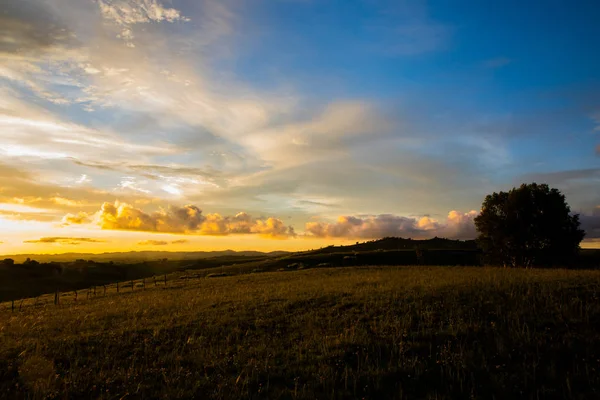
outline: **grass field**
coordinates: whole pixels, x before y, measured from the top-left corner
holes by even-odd
[[[516,270],[456,267],[349,267],[261,273],[192,280],[183,285],[152,288],[63,302],[58,306],[48,303],[12,312],[5,302],[0,309],[0,398],[125,398],[306,399],[357,398],[380,399],[600,399],[600,272],[560,270]]]

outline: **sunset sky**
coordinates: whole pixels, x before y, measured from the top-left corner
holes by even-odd
[[[384,236],[474,238],[473,221],[486,194],[530,182],[546,183],[561,190],[587,230],[585,246],[594,246],[600,234],[600,9],[597,1],[403,1],[247,0],[0,0],[0,254],[122,251],[133,250],[297,250],[372,239]]]

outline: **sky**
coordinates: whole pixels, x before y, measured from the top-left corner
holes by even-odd
[[[0,250],[0,254],[127,251],[132,250],[298,250],[374,239],[385,236],[475,238],[474,219],[486,194],[531,182],[546,183],[562,191],[587,232],[583,247],[600,246],[600,53],[598,49],[600,5],[597,1],[523,1],[317,0],[0,0]]]

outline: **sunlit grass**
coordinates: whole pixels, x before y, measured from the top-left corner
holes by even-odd
[[[89,298],[79,293],[77,302],[63,295],[59,307],[49,301],[10,312],[10,304],[4,303],[0,312],[0,397],[133,398],[432,398],[596,398],[600,387],[600,300],[600,272],[556,270],[512,270],[489,268],[411,267],[325,269],[266,273],[187,280],[174,279],[165,287],[147,283],[146,290],[126,288]]]

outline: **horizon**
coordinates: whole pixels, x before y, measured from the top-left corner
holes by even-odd
[[[575,5],[562,1],[523,8],[521,2],[510,0],[498,9],[462,1],[451,6],[441,1],[262,2],[168,0],[99,0],[88,2],[61,0],[24,0],[10,3],[0,16],[0,221],[0,255],[148,251],[297,251],[386,237],[473,239],[476,234],[473,221],[486,195],[531,182],[545,183],[562,191],[587,233],[581,248],[600,248],[600,140],[600,57],[593,38],[600,37],[600,8],[591,3]]]

